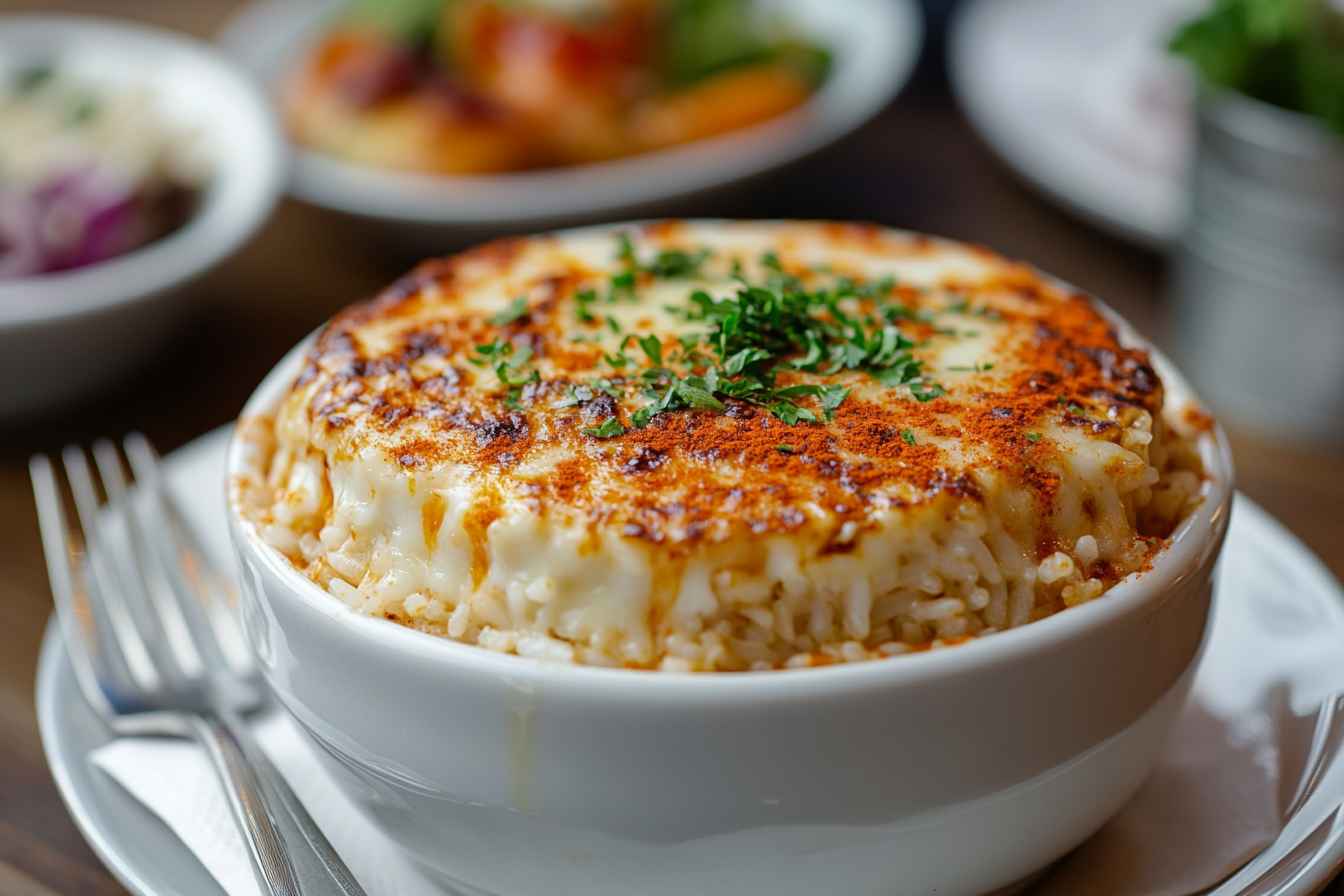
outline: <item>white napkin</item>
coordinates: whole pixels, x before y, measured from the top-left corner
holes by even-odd
[[[1281,571],[1264,567],[1263,557],[1238,551],[1237,518],[1255,509],[1238,509],[1221,574],[1224,585],[1193,694],[1153,775],[1130,804],[1090,840],[1060,863],[1033,892],[1034,896],[1184,896],[1211,888],[1279,835],[1281,810],[1292,796],[1320,700],[1344,687],[1338,644],[1344,609],[1308,604],[1283,591]],[[230,895],[259,895],[240,835],[235,831],[221,791],[201,751],[189,742],[123,739],[96,750],[90,758],[169,825]],[[309,745],[286,718],[271,716],[256,727],[262,744],[371,896],[431,896],[439,891],[417,873],[395,844],[368,823],[322,771]],[[1305,811],[1295,828],[1304,832],[1325,813]],[[1344,767],[1332,768],[1326,783],[1344,776]]]

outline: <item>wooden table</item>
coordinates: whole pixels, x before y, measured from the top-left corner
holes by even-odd
[[[168,451],[233,418],[254,385],[285,350],[341,305],[363,297],[398,273],[400,264],[350,250],[321,212],[286,201],[251,245],[194,289],[195,319],[145,370],[64,412],[0,429],[1,606],[7,615],[0,657],[0,893],[16,896],[123,893],[85,845],[59,799],[42,754],[34,718],[33,691],[37,652],[50,607],[26,471],[29,454],[136,428]],[[943,86],[936,58],[929,58],[903,97],[859,133],[745,196],[706,203],[703,214],[867,219],[979,242],[1026,259],[1105,298],[1160,344],[1166,332],[1162,259],[1104,236],[1053,207],[1018,183],[972,134]],[[1340,575],[1344,567],[1344,456],[1236,432],[1234,437],[1241,487],[1299,534]],[[0,4],[6,10],[55,8],[135,18],[208,36],[225,20],[234,4],[223,0],[168,4],[139,0]]]

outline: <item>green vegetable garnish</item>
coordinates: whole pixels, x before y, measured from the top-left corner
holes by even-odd
[[[674,86],[686,86],[729,69],[768,62],[782,62],[793,66],[813,84],[825,80],[831,64],[831,53],[826,49],[782,33],[777,23],[762,22],[756,12],[754,0],[681,0],[668,5],[662,52],[664,79]]]
[[[1333,8],[1327,0],[1217,0],[1210,11],[1182,26],[1169,41],[1169,50],[1189,60],[1207,83],[1237,91],[1277,106],[1314,116],[1336,131],[1344,134],[1344,13]]]
[[[510,324],[520,319],[528,313],[526,297],[518,297],[513,299],[508,307],[491,318],[491,322],[496,325],[502,326]]]
[[[624,427],[616,417],[611,417],[596,426],[583,428],[582,432],[587,435],[597,438],[605,439],[620,436],[626,431]]]
[[[53,66],[46,64],[36,64],[19,69],[12,77],[12,83],[14,91],[21,94],[35,90],[51,80],[55,74],[55,70]]]
[[[731,398],[761,407],[789,425],[830,420],[847,399],[853,387],[839,383],[779,385],[779,374],[800,371],[827,376],[849,371],[870,376],[887,387],[907,387],[915,399],[926,402],[946,393],[942,385],[930,380],[911,351],[915,345],[894,323],[914,313],[881,303],[896,287],[891,277],[864,284],[841,278],[828,286],[811,290],[785,269],[776,254],[767,252],[758,260],[766,275],[763,282],[748,281],[735,265],[738,288],[731,297],[717,298],[702,290],[693,290],[684,306],[667,306],[666,311],[707,327],[701,335],[680,335],[676,343],[664,344],[656,335],[627,334],[616,351],[603,356],[608,365],[623,370],[633,362],[625,352],[626,345],[639,345],[649,364],[634,379],[648,401],[631,415],[631,427],[643,428],[660,414],[681,409],[723,411]],[[650,263],[642,262],[630,237],[620,235],[615,254],[632,286],[636,273],[691,275],[710,253],[706,251],[661,254]],[[856,316],[841,305],[854,298],[880,303],[874,312]]]
[[[353,0],[346,15],[353,22],[371,27],[397,40],[414,47],[425,47],[432,44],[447,0]]]

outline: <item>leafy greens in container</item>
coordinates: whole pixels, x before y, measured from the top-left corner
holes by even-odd
[[[1182,26],[1172,37],[1168,48],[1191,62],[1207,83],[1236,91],[1283,108],[1311,115],[1338,133],[1344,134],[1344,5],[1335,0],[1217,0],[1211,10]]]

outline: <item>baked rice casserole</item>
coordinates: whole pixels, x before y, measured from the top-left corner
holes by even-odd
[[[1193,408],[1165,408],[1163,386],[1143,349],[1129,345],[1089,299],[1027,267],[979,248],[863,225],[817,222],[662,222],[505,240],[424,264],[374,299],[339,313],[310,343],[301,373],[274,413],[240,422],[246,470],[231,482],[231,499],[269,545],[351,610],[489,649],[556,661],[677,671],[793,668],[892,656],[982,637],[1101,597],[1117,582],[1146,568],[1200,497],[1203,472],[1192,439],[1208,420]]]

